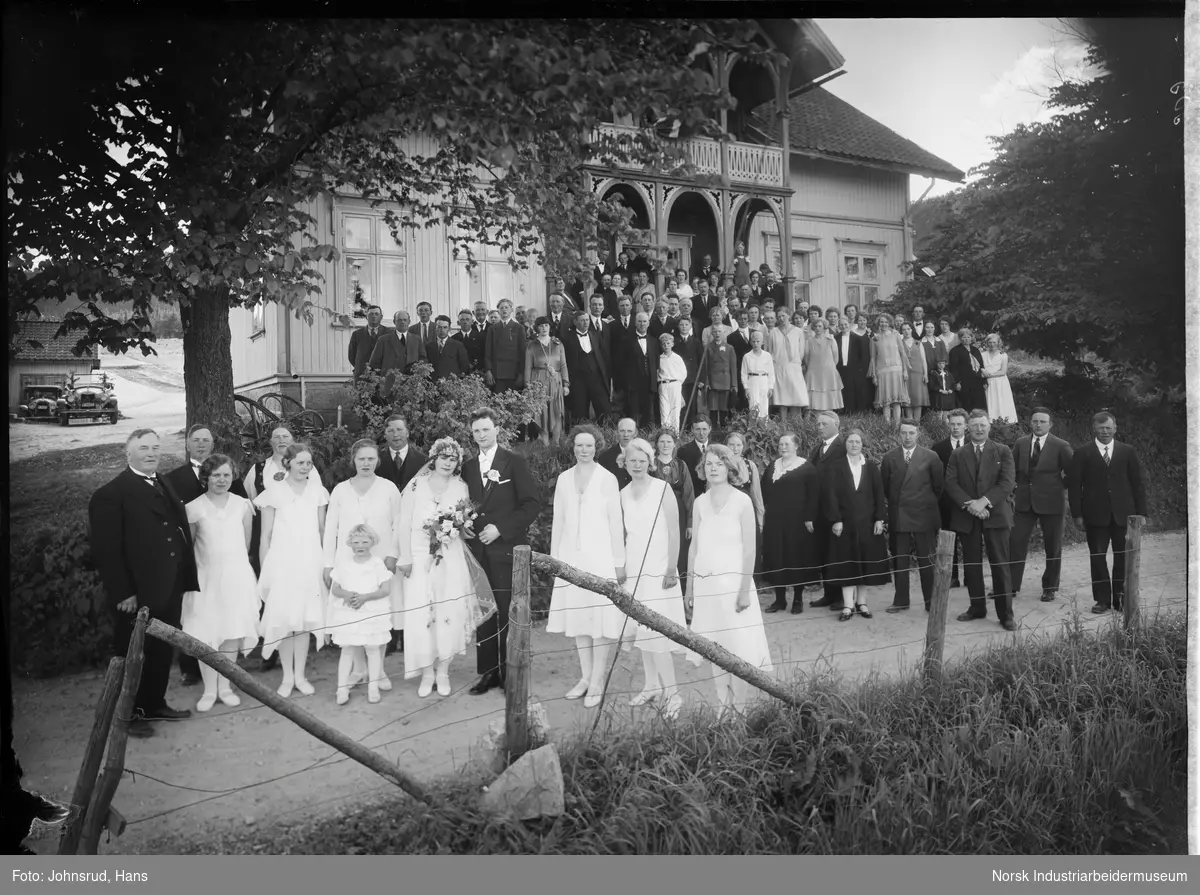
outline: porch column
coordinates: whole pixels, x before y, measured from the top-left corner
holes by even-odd
[[[651,227],[655,235],[655,242],[662,247],[661,251],[665,252],[668,240],[668,225],[667,216],[664,212],[665,196],[662,182],[655,180],[652,184],[652,193],[654,206]],[[665,280],[660,270],[655,272],[655,292],[661,295],[665,288]]]
[[[787,191],[783,198],[783,206],[780,238],[781,252],[781,263],[784,269],[781,273],[789,306],[794,306],[794,279],[791,266],[792,252],[791,219],[792,195],[792,184],[790,174],[790,108],[787,94],[790,81],[790,62],[784,64],[779,80],[779,88],[777,96],[780,127],[780,145],[782,152],[782,185]]]

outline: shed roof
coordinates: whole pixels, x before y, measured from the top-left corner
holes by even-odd
[[[80,361],[88,358],[95,359],[99,357],[98,347],[94,345],[82,357],[73,353],[77,340],[70,337],[56,338],[55,334],[63,321],[44,318],[22,320],[11,341],[11,346],[17,349],[17,353],[11,358],[11,362],[31,362]],[[27,344],[31,339],[41,344],[40,348]]]

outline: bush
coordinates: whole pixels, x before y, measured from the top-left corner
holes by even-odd
[[[1174,613],[1134,630],[1069,628],[1063,636],[1004,646],[949,668],[946,685],[933,695],[914,677],[844,686],[833,674],[806,682],[802,709],[759,703],[742,719],[718,721],[705,711],[672,723],[654,721],[631,730],[611,719],[595,738],[578,737],[560,744],[567,809],[561,818],[524,823],[486,813],[477,806],[480,780],[466,774],[435,787],[444,804],[432,809],[397,796],[288,828],[278,823],[204,843],[174,842],[171,849],[216,853],[403,854],[1095,854],[1185,853],[1187,756],[1187,619]]]

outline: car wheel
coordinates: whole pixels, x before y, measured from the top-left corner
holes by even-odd
[[[110,415],[110,420],[113,425],[116,425],[119,421],[119,412],[113,411]]]
[[[60,415],[60,425],[64,427],[69,426],[70,422],[70,418],[68,414],[64,413]]]

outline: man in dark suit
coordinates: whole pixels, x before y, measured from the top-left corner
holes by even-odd
[[[834,337],[838,350],[837,370],[843,384],[842,393],[844,406],[847,412],[854,413],[865,412],[870,409],[869,375],[870,363],[870,343],[866,336],[854,333],[848,320],[841,319]]]
[[[607,275],[611,278],[611,274],[615,271],[616,265],[608,261],[609,249],[601,247],[598,251],[598,260],[592,271],[592,275],[595,285],[599,288],[603,283],[603,277]]]
[[[482,332],[476,329],[470,310],[463,309],[459,313],[459,331],[454,333],[450,338],[463,344],[466,349],[472,373],[481,373],[483,364],[484,352],[484,340]]]
[[[681,446],[678,451],[678,456],[684,463],[692,479],[693,489],[693,494],[697,497],[706,491],[706,480],[698,469],[704,454],[709,445],[712,428],[710,419],[705,414],[697,414],[694,418],[692,425],[693,440]]]
[[[627,405],[629,415],[635,418],[642,429],[653,426],[657,401],[659,342],[648,334],[649,315],[644,312],[637,312],[635,319],[635,330],[628,338],[625,346],[623,363],[625,374]]]
[[[482,677],[470,689],[471,695],[480,695],[494,688],[503,687],[507,662],[508,619],[512,585],[513,547],[529,543],[528,530],[539,514],[542,504],[539,488],[523,457],[497,445],[498,417],[489,407],[471,413],[471,432],[480,453],[463,465],[462,476],[467,482],[470,498],[480,509],[474,524],[475,536],[466,542],[484,570],[496,600],[497,611],[478,628],[477,635],[477,669]]]
[[[550,335],[563,341],[570,332],[574,325],[573,316],[565,312],[564,297],[560,294],[551,294],[548,299],[549,310],[547,317],[550,323]]]
[[[470,371],[470,360],[465,345],[450,338],[450,317],[441,314],[435,321],[435,337],[426,345],[425,352],[429,363],[433,365],[432,379],[436,380],[448,377],[459,377],[467,375]]]
[[[589,327],[589,314],[585,311],[578,311],[575,318],[575,326],[562,342],[567,364],[570,387],[567,403],[572,424],[587,421],[590,407],[595,412],[597,421],[602,423],[612,412],[609,396],[610,374],[608,364],[606,341],[601,333],[592,331]]]
[[[830,516],[825,496],[826,488],[825,482],[831,462],[846,457],[844,439],[840,434],[840,420],[837,414],[831,411],[820,411],[817,416],[817,430],[821,442],[811,453],[809,461],[815,465],[821,482],[819,494],[817,518],[814,525],[814,534],[817,541],[819,558],[823,567],[828,564],[830,538],[834,521]],[[844,607],[842,587],[839,583],[825,581],[821,598],[810,603],[813,608],[826,607],[832,611],[841,611]]]
[[[599,340],[600,348],[605,359],[608,372],[605,383],[609,395],[611,395],[612,351],[612,343],[614,336],[614,330],[611,321],[605,319],[605,305],[603,296],[597,293],[591,296],[588,303],[589,312],[588,330],[593,336],[593,341]]]
[[[1032,433],[1017,440],[1014,450],[1016,468],[1015,511],[1010,543],[1012,589],[1014,598],[1020,593],[1030,537],[1035,525],[1040,523],[1046,552],[1046,566],[1042,579],[1042,602],[1049,602],[1055,599],[1060,584],[1067,478],[1074,453],[1072,446],[1066,441],[1050,434],[1052,424],[1050,411],[1043,407],[1035,407],[1030,422]]]
[[[629,418],[624,418],[618,421],[617,428],[618,442],[604,450],[597,458],[596,462],[614,475],[617,479],[619,489],[630,483],[631,477],[624,467],[623,458],[625,448],[638,434],[636,421]]]
[[[699,263],[693,266],[691,273],[693,279],[698,278],[703,282],[707,282],[711,274],[715,273],[720,274],[719,269],[713,266],[711,255],[705,254]]]
[[[677,321],[668,315],[668,302],[660,297],[655,304],[654,314],[649,321],[648,332],[651,337],[657,340],[664,333],[669,333],[673,335],[677,332]]]
[[[167,481],[157,473],[160,456],[160,438],[152,429],[136,429],[126,441],[127,468],[94,493],[89,504],[89,525],[92,559],[102,581],[114,617],[114,655],[125,656],[140,607],[148,607],[151,617],[179,627],[183,592],[199,590],[193,543],[184,506]],[[142,674],[129,734],[140,737],[152,736],[151,720],[177,720],[191,716],[191,711],[173,709],[165,701],[173,649],[168,643],[149,636],[145,638]]]
[[[983,359],[979,349],[973,345],[973,335],[970,329],[964,327],[959,332],[960,343],[951,348],[949,353],[948,370],[954,376],[960,405],[969,411],[977,409],[987,409],[986,394],[986,380],[982,377]]]
[[[610,353],[614,406],[618,412],[628,412],[627,390],[625,364],[625,357],[628,351],[630,339],[635,331],[635,320],[632,309],[632,299],[628,296],[622,295],[618,301],[618,313],[611,326]]]
[[[610,321],[617,317],[620,296],[612,284],[612,276],[606,273],[602,279],[601,284],[593,294],[601,296],[604,302],[604,317]]]
[[[397,311],[393,318],[395,328],[384,332],[377,341],[370,357],[370,366],[381,375],[385,375],[392,371],[400,373],[408,373],[413,365],[424,358],[424,350],[419,341],[419,337],[413,336],[410,332],[408,311]]]
[[[986,410],[972,410],[968,417],[969,441],[950,456],[944,488],[951,504],[951,528],[962,536],[966,583],[970,600],[970,609],[957,617],[960,622],[986,618],[986,600],[982,566],[985,549],[991,568],[995,611],[1002,626],[1012,632],[1016,627],[1012,612],[1008,549],[1013,518],[1011,498],[1015,485],[1015,466],[1011,450],[1006,446],[989,439],[990,423]]]
[[[1147,488],[1136,452],[1130,445],[1114,440],[1118,422],[1110,412],[1102,411],[1093,417],[1094,440],[1076,449],[1068,474],[1068,491],[1071,515],[1077,527],[1085,531],[1090,555],[1092,591],[1095,602],[1091,612],[1099,614],[1112,609],[1123,609],[1127,520],[1130,515],[1148,516]],[[1113,565],[1110,579],[1107,557],[1110,544],[1113,552]]]
[[[432,319],[432,304],[426,301],[421,301],[417,306],[418,322],[409,327],[408,332],[417,337],[417,345],[423,348],[435,337],[435,325]]]
[[[704,350],[701,340],[693,333],[692,317],[680,315],[674,350],[684,361],[687,375],[684,381],[682,394],[684,405],[684,410],[680,422],[681,432],[689,427],[698,409],[696,405],[697,399],[693,397],[696,390],[697,378]]]
[[[368,325],[364,328],[357,328],[351,335],[349,343],[348,359],[354,371],[353,375],[356,380],[360,377],[368,365],[379,336],[389,331],[385,328],[381,328],[382,310],[378,305],[371,305],[367,310],[366,317]]]
[[[402,493],[405,488],[427,462],[429,458],[409,443],[409,432],[406,419],[402,414],[392,413],[385,421],[384,437],[386,442],[380,451],[380,460],[376,475],[391,481]],[[393,629],[391,638],[386,649],[386,654],[390,655],[398,649],[403,651],[403,631]]]
[[[742,362],[745,356],[751,349],[750,341],[749,316],[748,310],[740,307],[733,316],[736,328],[727,337],[727,342],[734,350],[736,357],[734,372],[734,391],[731,397],[731,407],[735,409],[746,409],[745,391],[741,379]]]
[[[787,298],[786,289],[778,274],[773,270],[769,270],[766,274],[766,280],[763,290],[764,301],[776,307],[787,305]]]
[[[497,306],[501,318],[498,324],[489,326],[485,343],[485,381],[495,394],[510,389],[519,390],[524,389],[524,377],[526,342],[524,329],[512,319],[513,303],[508,299],[501,299]]]
[[[948,470],[950,459],[954,452],[966,444],[967,411],[957,407],[948,413],[947,422],[950,434],[947,438],[935,443],[932,448],[942,462],[944,471]],[[951,588],[960,587],[963,579],[959,573],[962,563],[962,542],[956,532],[951,568],[952,577]],[[953,506],[948,494],[943,490],[941,501],[942,521],[942,529],[951,531],[950,519]]]
[[[895,599],[886,611],[892,613],[908,609],[910,605],[909,592],[912,547],[916,548],[921,586],[926,610],[930,609],[934,580],[933,559],[941,523],[940,500],[944,484],[944,468],[937,454],[931,450],[918,446],[919,424],[914,420],[905,418],[899,424],[900,446],[885,454],[881,463],[881,476],[887,500],[889,541],[894,562]]]

